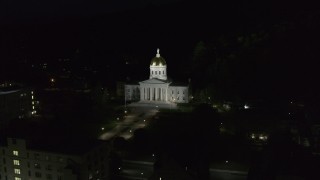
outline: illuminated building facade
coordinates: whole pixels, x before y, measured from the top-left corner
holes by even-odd
[[[125,84],[125,97],[126,101],[136,101],[152,103],[189,103],[189,86],[182,84],[176,84],[171,81],[167,79],[167,64],[164,58],[160,56],[159,50],[158,48],[156,56],[151,60],[150,67],[150,72],[149,79],[144,81],[139,82],[139,84]]]
[[[0,180],[29,180],[33,179],[56,180],[79,180],[102,179],[108,179],[109,174],[108,157],[110,148],[108,143],[102,143],[91,148],[86,152],[78,154],[75,152],[70,153],[55,152],[55,150],[48,151],[26,148],[30,146],[22,139],[7,138],[7,144],[0,145]],[[85,147],[80,149],[86,149]]]

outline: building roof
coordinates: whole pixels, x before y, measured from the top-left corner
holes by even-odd
[[[156,57],[152,58],[151,63],[150,61],[150,66],[162,66],[166,65],[166,62],[164,58],[160,56],[159,49],[157,49],[157,52]]]
[[[149,79],[144,81],[142,81],[138,83],[151,84],[164,84],[171,83],[171,81],[165,80],[155,78],[151,78],[153,79]]]

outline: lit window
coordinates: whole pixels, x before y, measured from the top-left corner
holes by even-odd
[[[32,106],[33,111],[35,108],[35,106]]]
[[[18,166],[19,164],[20,166],[20,161],[18,160],[13,160],[13,164]]]
[[[32,105],[34,105],[34,101],[32,101]]]
[[[31,98],[34,99],[34,96],[32,94]]]
[[[14,149],[13,154],[14,156],[18,156],[19,154],[19,152],[15,150]]]
[[[15,177],[15,180],[21,180],[21,178],[19,177]]]
[[[31,91],[32,96],[33,95],[33,91]]]
[[[20,169],[14,169],[14,173],[17,174],[21,174],[21,173]]]

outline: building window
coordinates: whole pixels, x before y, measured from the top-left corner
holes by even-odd
[[[153,76],[153,71],[151,71],[152,73]]]
[[[21,178],[19,177],[15,177],[15,179],[13,180],[21,180]]]
[[[14,149],[13,154],[14,156],[18,156],[19,154],[19,152],[15,150]]]
[[[35,163],[34,166],[34,168],[39,169],[41,168],[39,163]]]
[[[159,75],[161,75],[161,71],[159,71]]]
[[[185,100],[185,97],[183,97],[183,100]]]
[[[37,177],[41,177],[42,176],[40,172],[35,172],[35,176]]]
[[[46,177],[47,179],[51,180],[52,179],[52,175],[51,174],[47,174]]]
[[[177,94],[179,94],[179,91],[177,91]]]
[[[172,94],[174,94],[174,91],[172,89]]]
[[[179,100],[179,97],[177,97],[177,100]]]
[[[46,170],[52,170],[52,166],[50,164],[46,166]]]
[[[34,155],[35,159],[39,160],[40,158],[40,154],[36,153]]]
[[[6,160],[7,159],[3,158],[3,164],[6,164]]]
[[[164,75],[164,70],[163,73]]]
[[[29,169],[28,174],[30,177],[31,175],[31,171]]]
[[[157,71],[155,71],[156,76],[157,75]]]
[[[14,169],[14,173],[17,174],[21,174],[21,173],[20,169]]]
[[[20,165],[20,161],[18,160],[13,160],[13,164],[19,166]]]

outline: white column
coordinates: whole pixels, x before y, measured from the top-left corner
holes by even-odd
[[[157,101],[159,101],[159,88],[157,86],[156,90],[157,94]]]
[[[152,102],[153,98],[153,87],[150,87],[150,99]]]
[[[163,101],[163,90],[164,89],[160,88],[160,93],[161,91],[160,96],[160,100]]]
[[[168,99],[168,95],[167,91],[168,93],[168,88],[166,88],[165,91],[165,100],[168,101],[168,100],[167,97]]]
[[[143,100],[145,100],[145,87],[143,87]]]

